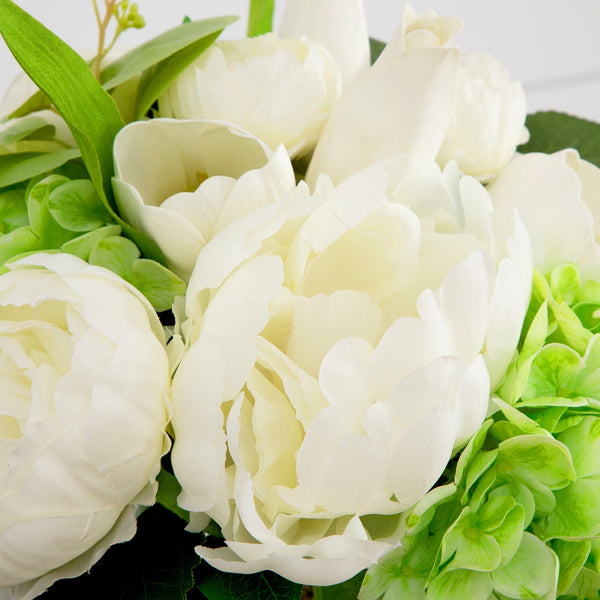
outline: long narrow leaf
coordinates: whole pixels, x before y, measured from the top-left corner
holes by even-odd
[[[34,153],[8,154],[0,156],[0,188],[30,179],[35,176],[43,174],[63,165],[70,160],[79,157],[80,153],[78,149],[73,148],[54,153],[46,153],[40,154]]]
[[[274,6],[274,0],[251,0],[250,3],[248,29],[248,37],[255,37],[270,32],[272,29],[272,25]]]
[[[140,74],[147,69],[164,60],[186,47],[209,35],[220,32],[227,26],[234,22],[238,18],[227,16],[186,23],[171,29],[130,51],[101,71],[101,82],[105,90],[110,90]]]

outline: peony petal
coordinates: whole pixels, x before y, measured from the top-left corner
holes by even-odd
[[[377,162],[401,154],[407,154],[418,160],[432,160],[436,157],[449,125],[453,102],[454,84],[459,55],[455,49],[424,48],[403,53],[376,64],[362,73],[346,89],[335,107],[316,147],[307,175],[307,181],[313,186],[320,173],[327,173],[336,184],[351,174]]]
[[[314,41],[320,42],[329,50],[339,67],[346,86],[363,69],[369,66],[370,53],[365,14],[362,0],[293,0],[286,3],[278,33],[282,37],[298,37],[305,36]],[[331,23],[339,23],[344,25],[332,27]]]

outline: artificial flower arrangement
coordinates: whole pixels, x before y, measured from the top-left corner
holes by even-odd
[[[600,594],[600,263],[600,169],[600,125],[552,112],[526,117],[524,92],[497,60],[483,53],[462,54],[452,43],[462,26],[460,19],[407,9],[387,46],[368,39],[361,1],[297,0],[287,4],[279,34],[271,33],[273,2],[251,1],[248,39],[215,41],[232,17],[185,23],[109,62],[104,38],[114,15],[117,34],[144,21],[128,0],[105,0],[104,13],[93,1],[100,32],[97,56],[88,63],[10,0],[0,0],[0,33],[35,85],[10,88],[0,138],[0,599],[73,597],[129,599],[418,600],[591,599]]]

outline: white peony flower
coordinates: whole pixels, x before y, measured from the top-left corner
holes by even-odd
[[[185,279],[189,278],[198,253],[211,238],[232,221],[261,206],[279,199],[279,195],[294,188],[295,180],[291,164],[284,148],[272,153],[264,143],[248,133],[228,124],[210,121],[183,121],[164,119],[155,119],[150,121],[133,123],[121,130],[114,142],[115,176],[113,183],[116,200],[123,217],[137,229],[145,233],[158,244],[172,270]]]
[[[110,544],[130,539],[135,531],[134,504],[153,504],[161,456],[165,451],[166,401],[169,388],[169,374],[161,326],[149,303],[134,289],[108,270],[91,266],[68,254],[35,254],[8,265],[9,271],[0,276],[0,473],[0,597],[23,600],[35,598],[57,579],[76,576],[91,568]]]
[[[325,47],[304,37],[297,39],[280,39],[274,34],[267,34],[255,38],[216,42],[177,78],[159,98],[160,116],[182,119],[216,119],[230,122],[249,131],[274,149],[283,143],[291,157],[310,151],[314,145],[341,91],[342,80],[338,67]]]
[[[206,513],[221,525],[227,548],[196,548],[201,557],[217,568],[242,574],[269,568],[294,581],[326,586],[348,579],[389,550],[403,524],[398,514],[419,500],[437,481],[456,447],[464,443],[477,429],[486,415],[490,386],[497,386],[515,350],[530,293],[531,265],[529,241],[517,219],[514,235],[494,259],[491,254],[490,198],[475,179],[460,176],[455,166],[442,173],[433,162],[416,171],[411,162],[398,162],[358,172],[334,188],[326,178],[320,178],[311,197],[302,183],[294,192],[233,222],[212,239],[200,253],[188,287],[186,335],[188,348],[173,380],[174,470],[184,490],[178,502],[192,513]],[[405,204],[414,199],[414,212]]]
[[[526,115],[524,93],[520,84],[510,81],[507,70],[495,58],[483,53],[461,54],[457,48],[448,48],[450,41],[461,30],[462,22],[454,17],[438,17],[432,10],[418,15],[408,6],[394,35],[377,61],[372,67],[361,72],[343,92],[330,117],[317,144],[307,174],[307,179],[312,186],[320,173],[326,173],[337,183],[360,169],[403,153],[418,161],[437,160],[442,167],[451,160],[455,160],[463,172],[484,181],[491,179],[505,166],[514,154],[517,146],[529,138],[524,124]]]
[[[514,154],[516,147],[529,139],[529,133],[525,126],[526,110],[526,101],[524,91],[520,83],[511,81],[507,70],[502,63],[489,54],[481,52],[462,53],[457,75],[453,116],[447,133],[437,158],[442,166],[450,160],[455,160],[462,171],[483,181],[489,180],[502,171]]]
[[[493,201],[495,212],[494,224],[497,239],[504,239],[508,237],[513,212],[518,209],[532,241],[534,265],[543,272],[548,272],[557,266],[566,262],[577,263],[597,279],[600,275],[600,247],[597,240],[600,229],[599,213],[600,170],[590,163],[580,160],[574,149],[552,155],[532,153],[515,157],[495,180],[487,188]]]

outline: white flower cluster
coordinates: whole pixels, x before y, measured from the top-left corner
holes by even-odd
[[[115,139],[115,197],[122,217],[157,243],[171,268],[188,283],[185,300],[176,306],[177,328],[168,348],[174,374],[171,378],[162,330],[154,312],[139,293],[115,276],[66,255],[34,255],[14,263],[0,279],[0,579],[10,598],[33,598],[56,579],[81,573],[111,544],[134,535],[134,505],[152,503],[169,418],[174,436],[171,462],[182,489],[178,504],[191,513],[191,528],[200,532],[212,518],[222,528],[226,547],[196,549],[200,556],[218,569],[242,574],[270,569],[293,581],[318,585],[338,584],[367,567],[401,540],[404,523],[401,515],[434,485],[457,449],[463,446],[487,416],[489,394],[499,385],[515,351],[530,295],[533,266],[546,271],[558,262],[575,261],[591,275],[599,276],[600,171],[570,151],[557,155],[516,155],[515,148],[527,139],[524,92],[496,59],[484,54],[463,54],[449,44],[462,27],[461,20],[407,10],[392,40],[373,66],[368,67],[368,40],[361,1],[295,0],[286,9],[280,35],[216,43],[174,81],[159,99],[160,118],[128,124]],[[309,165],[297,184],[298,164]]]

